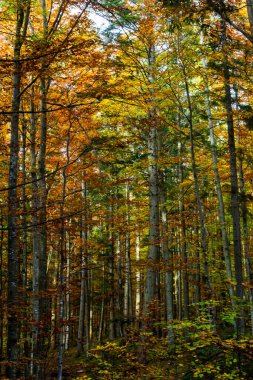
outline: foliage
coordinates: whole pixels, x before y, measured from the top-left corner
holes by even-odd
[[[253,152],[252,147],[253,114],[253,67],[249,17],[243,1],[187,1],[119,0],[95,2],[74,0],[36,2],[5,0],[0,4],[0,95],[0,179],[0,267],[0,358],[3,370],[0,375],[13,369],[15,373],[8,377],[40,380],[44,378],[109,379],[219,379],[249,380],[252,375],[253,294],[252,249]],[[109,20],[109,29],[100,33],[88,17],[90,9]],[[236,190],[237,218],[231,207]],[[9,176],[15,166],[14,185]],[[231,135],[234,139],[234,151],[231,156]]]
[[[78,362],[85,374],[75,379],[121,379],[127,377],[130,379],[165,379],[191,380],[198,379],[223,380],[227,379],[242,380],[251,380],[252,363],[250,358],[253,352],[253,344],[252,340],[243,340],[236,343],[231,339],[221,339],[215,334],[210,331],[202,330],[196,335],[191,334],[192,328],[187,327],[187,331],[184,323],[182,321],[181,326],[181,332],[177,337],[177,344],[173,347],[168,347],[166,338],[158,338],[144,332],[140,334],[138,330],[133,329],[128,331],[127,340],[115,342],[108,342],[95,348],[87,358],[79,358]]]

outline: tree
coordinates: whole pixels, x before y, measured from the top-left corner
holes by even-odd
[[[15,379],[17,375],[16,363],[18,356],[18,320],[16,304],[18,300],[18,244],[17,221],[18,200],[17,191],[18,168],[19,148],[19,120],[22,64],[20,60],[21,56],[21,50],[25,40],[27,31],[30,9],[30,1],[23,3],[17,1],[13,4],[15,9],[16,23],[15,37],[13,51],[12,97],[11,115],[11,130],[10,153],[9,169],[8,194],[8,301],[8,342],[7,344],[8,360],[14,364],[8,368],[8,375],[11,379]]]

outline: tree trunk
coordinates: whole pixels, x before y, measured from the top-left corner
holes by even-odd
[[[116,237],[116,261],[117,281],[117,288],[116,307],[116,311],[118,316],[119,316],[116,330],[117,336],[123,336],[124,322],[125,321],[122,321],[121,317],[123,314],[123,293],[124,295],[123,286],[123,280],[122,265],[121,248],[122,250],[121,243],[120,234],[121,233],[117,232]]]
[[[127,230],[126,235],[125,258],[125,276],[124,299],[124,320],[127,325],[132,323],[133,313],[132,296],[132,292],[131,269],[131,259],[130,248],[131,250],[130,243],[130,207],[129,203],[130,201],[129,186],[129,182],[127,185],[126,192],[127,212],[126,219],[126,224]]]
[[[218,170],[218,164],[214,131],[213,121],[211,108],[209,87],[207,73],[207,66],[206,59],[202,59],[202,63],[204,70],[204,75],[206,84],[205,88],[207,113],[208,117],[209,133],[211,146],[212,160],[214,175],[215,186],[217,194],[218,201],[219,207],[219,216],[220,226],[222,237],[223,252],[225,264],[226,276],[227,276],[229,293],[232,306],[234,310],[234,289],[232,284],[233,276],[231,262],[229,243],[229,240],[226,228],[225,210],[224,205],[223,196],[221,186],[220,178]],[[204,44],[203,38],[202,36],[201,43]]]
[[[207,241],[207,235],[205,219],[202,202],[201,201],[199,183],[195,154],[195,148],[193,130],[193,117],[192,106],[189,87],[185,67],[182,62],[182,68],[184,76],[186,93],[188,105],[189,114],[188,119],[190,131],[190,142],[191,158],[193,178],[194,180],[195,195],[199,218],[201,237],[201,246],[203,263],[204,275],[204,282],[206,286],[207,296],[210,300],[212,291],[209,273],[208,260],[207,254],[208,250]]]
[[[243,243],[242,247],[244,255],[245,263],[245,268],[247,280],[250,285],[253,280],[252,262],[251,258],[250,249],[250,239],[248,223],[248,215],[247,198],[245,190],[245,184],[243,166],[243,153],[239,151],[238,158],[238,168],[239,184],[240,198],[240,202],[242,221]],[[253,289],[251,286],[248,291],[250,306],[251,333],[253,336]],[[237,140],[239,147],[241,143],[241,135],[240,120],[237,120]],[[239,111],[239,107],[238,94],[236,86],[234,86],[234,90],[236,99],[236,110]]]
[[[87,194],[86,183],[82,180],[82,194],[85,211],[85,214],[81,218],[81,236],[82,240],[81,257],[81,281],[80,304],[79,312],[78,335],[78,340],[77,353],[79,354],[83,352],[84,326],[85,322],[86,347],[86,352],[88,353],[90,346],[90,315],[89,292],[88,272],[87,243],[88,236],[87,225]]]
[[[114,225],[114,206],[113,202],[114,198],[113,199],[114,194],[109,194],[110,204],[108,210],[108,215],[107,236],[108,242],[107,248],[108,270],[109,295],[109,339],[114,340],[116,336],[115,310],[115,301],[114,268],[115,264],[114,249],[114,233],[113,229]]]
[[[4,346],[4,338],[5,334],[4,321],[4,311],[2,306],[0,309],[0,361],[2,361],[4,356],[3,354]],[[1,227],[0,238],[0,268],[3,268],[3,249],[4,233],[4,229],[3,227],[4,223],[2,211],[1,207],[0,214],[0,223]],[[1,274],[0,279],[0,298],[2,302],[5,299],[4,294],[4,288],[3,277]],[[0,368],[0,376],[2,373],[2,369],[4,368]]]
[[[33,318],[36,322],[40,320],[39,309],[39,276],[38,278],[39,270],[39,250],[38,231],[37,233],[38,225],[38,221],[37,212],[38,202],[37,197],[38,193],[37,182],[36,157],[36,124],[35,115],[34,92],[34,88],[32,85],[31,90],[30,98],[31,96],[30,105],[30,128],[31,150],[31,169],[32,191],[32,240],[33,262],[33,293],[32,300]],[[32,335],[31,360],[31,375],[33,375],[35,368],[34,360],[37,356],[36,351],[36,346],[38,339],[38,329],[36,325],[34,325]]]
[[[70,160],[69,155],[70,133],[70,128],[68,131],[66,146],[66,153],[67,161],[62,171],[63,182],[62,187],[62,196],[60,208],[61,221],[60,234],[60,281],[59,304],[59,341],[58,364],[58,380],[62,380],[63,361],[64,339],[64,327],[63,323],[64,315],[64,290],[66,286],[65,277],[65,272],[66,254],[65,250],[66,245],[65,240],[66,235],[64,214],[65,208],[66,189],[67,185],[67,175],[66,171]]]
[[[136,235],[136,241],[135,245],[136,249],[136,262],[137,266],[136,271],[136,288],[135,307],[135,311],[136,327],[140,327],[139,326],[141,311],[141,272],[139,268],[140,252],[140,233],[138,229],[137,228]]]
[[[64,340],[64,350],[68,350],[69,349],[70,335],[70,238],[66,231],[66,238],[65,236],[66,242],[66,270],[66,284],[65,289],[66,287],[65,296],[65,315],[64,319],[65,319]]]
[[[98,342],[101,343],[102,343],[103,333],[104,326],[105,308],[105,263],[102,263],[103,269],[103,275],[102,292],[102,299],[101,306],[99,323],[98,334]]]
[[[157,277],[158,265],[160,257],[160,247],[159,224],[159,195],[158,172],[157,163],[158,159],[157,134],[157,130],[155,118],[155,111],[153,101],[155,99],[151,99],[150,109],[148,117],[148,159],[149,163],[148,172],[149,194],[149,243],[147,260],[146,281],[144,293],[144,301],[143,310],[144,316],[149,318],[149,307],[151,307],[153,302],[157,299]],[[152,87],[154,83],[154,73],[153,73],[155,62],[155,52],[153,44],[150,48],[149,63],[149,82]],[[153,96],[153,87],[151,89],[151,96]]]
[[[179,195],[179,207],[181,227],[181,252],[183,264],[183,281],[182,279],[183,285],[183,314],[185,319],[189,319],[189,290],[188,267],[188,262],[186,242],[186,225],[184,211],[185,211],[184,204],[184,193],[182,188],[180,188]],[[179,164],[179,183],[182,184],[184,175],[183,171],[182,154],[181,150],[182,150],[181,140],[178,144]],[[179,128],[180,126],[180,120],[179,122]]]
[[[159,191],[161,207],[161,253],[165,268],[165,294],[166,316],[166,320],[169,325],[171,324],[174,318],[173,301],[173,270],[172,266],[173,264],[172,259],[173,259],[171,250],[169,248],[168,231],[167,214],[165,190],[165,176],[164,172],[160,172],[160,182]],[[168,340],[169,344],[174,344],[175,340],[174,331],[172,326],[167,328],[168,334]]]
[[[253,35],[253,0],[247,0],[247,8],[248,18],[250,25],[250,29],[252,37]]]
[[[28,340],[29,338],[27,334],[29,330],[28,325],[28,303],[29,301],[27,293],[27,264],[28,248],[27,243],[28,239],[27,232],[27,210],[26,187],[22,185],[21,192],[22,216],[22,263],[21,267],[22,277],[23,304],[22,311],[23,309],[23,319],[21,327],[22,337],[22,355],[28,360],[30,354],[28,350],[29,345]],[[26,183],[26,169],[27,133],[27,121],[23,117],[22,124],[22,162],[21,166],[22,170],[22,183]],[[23,374],[26,380],[29,372],[28,363],[27,365],[26,363]]]
[[[31,168],[33,183],[33,217],[34,221],[33,234],[33,266],[34,270],[33,275],[33,318],[38,324],[34,326],[33,339],[34,344],[33,355],[34,359],[38,359],[38,365],[35,366],[33,370],[37,380],[43,379],[44,375],[42,363],[46,355],[46,336],[49,340],[49,333],[48,329],[50,316],[49,300],[45,296],[47,288],[47,225],[46,221],[47,213],[46,207],[47,197],[46,180],[45,176],[46,172],[46,166],[45,161],[46,157],[47,135],[47,94],[50,83],[47,83],[45,74],[43,72],[40,82],[40,139],[38,157],[38,164],[36,161],[36,131],[34,115],[32,113],[31,130],[33,134],[32,149],[32,168]],[[43,24],[43,31],[44,39],[46,42],[48,30],[46,2],[42,0],[41,5]],[[46,61],[41,62],[44,70],[46,66]]]
[[[231,206],[233,226],[234,257],[235,271],[237,305],[239,307],[238,316],[236,320],[237,330],[238,337],[242,334],[244,330],[243,305],[243,276],[242,251],[240,221],[239,200],[238,178],[237,171],[237,161],[235,144],[234,127],[231,92],[230,87],[230,75],[228,63],[228,59],[226,49],[226,26],[223,22],[222,46],[223,50],[224,83],[225,95],[225,104],[227,121],[228,135],[229,160],[230,168],[231,198]]]
[[[21,85],[22,65],[20,58],[22,45],[26,34],[30,8],[29,10],[30,3],[28,1],[26,7],[20,2],[16,1],[17,13],[16,30],[14,46],[14,58],[12,82],[12,111],[10,131],[11,135],[10,140],[10,159],[9,163],[8,194],[8,283],[8,289],[7,300],[8,310],[7,333],[7,355],[8,361],[13,363],[7,369],[7,374],[10,379],[15,379],[17,375],[17,369],[16,365],[18,356],[18,307],[17,303],[18,299],[18,246],[17,223],[17,213],[18,205],[17,188],[19,148],[19,122],[20,100]]]

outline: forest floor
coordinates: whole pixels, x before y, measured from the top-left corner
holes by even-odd
[[[120,340],[112,342],[108,342],[91,350],[88,356],[85,353],[77,357],[75,349],[69,351],[65,354],[63,375],[65,380],[126,380],[154,380],[158,379],[175,380],[192,380],[196,379],[211,380],[253,380],[253,340],[249,339],[237,341],[232,338],[222,340],[216,336],[209,334],[200,334],[195,340],[191,340],[169,347],[167,339],[151,336],[147,336],[143,339],[139,339],[132,337],[127,341]],[[57,379],[57,373],[51,370],[50,380]]]

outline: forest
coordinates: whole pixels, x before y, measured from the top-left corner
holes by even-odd
[[[178,380],[253,380],[253,138],[253,0],[0,0],[0,258],[0,379],[47,380],[53,379],[94,380],[155,379]],[[102,27],[96,20],[104,21]]]

